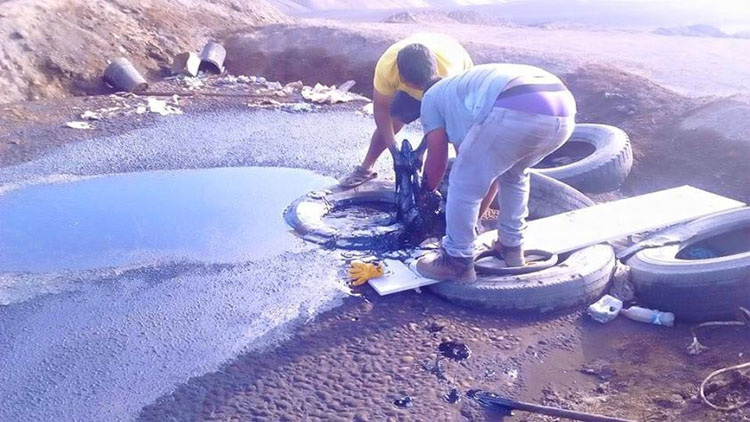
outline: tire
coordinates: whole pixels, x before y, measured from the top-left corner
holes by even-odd
[[[602,295],[607,288],[615,267],[615,257],[611,246],[602,244],[589,247],[570,253],[567,257],[563,256],[560,264],[548,269],[521,275],[493,276],[482,276],[473,284],[465,285],[448,282],[438,283],[427,287],[431,292],[452,303],[492,312],[501,313],[524,311],[549,312],[570,308],[593,301]],[[529,206],[531,218],[540,218],[571,211],[593,205],[592,201],[582,193],[565,184],[546,176],[532,173]]]
[[[739,237],[739,244],[745,248],[733,254],[705,259],[682,259],[677,256],[689,247],[712,237],[721,235],[723,239],[730,239],[730,235],[741,236],[744,230],[750,230],[750,206],[711,215],[663,232],[655,239],[665,239],[660,246],[641,250],[626,261],[632,272],[632,279],[639,302],[646,306],[675,313],[677,318],[690,321],[732,319],[739,306],[750,308],[750,234],[745,235],[749,238]]]
[[[434,294],[455,304],[491,312],[502,313],[533,311],[542,313],[567,309],[592,302],[600,297],[607,288],[615,266],[615,259],[612,246],[602,244],[589,247],[573,252],[560,264],[548,269],[532,273],[512,276],[482,276],[473,284],[461,284],[449,282],[442,282],[426,287]]]
[[[618,189],[629,175],[633,164],[633,156],[631,144],[628,135],[620,129],[609,125],[593,124],[578,124],[575,129],[569,141],[534,167],[533,171],[549,176],[587,193],[600,193],[612,191]],[[577,142],[590,145],[593,149],[592,153],[577,161],[567,164],[543,168],[546,165],[552,165],[551,161],[557,156],[566,151],[566,144],[569,148]]]
[[[594,202],[584,194],[570,186],[545,175],[532,172],[530,176],[529,215],[531,219],[535,219],[547,217],[588,207],[593,206]]]

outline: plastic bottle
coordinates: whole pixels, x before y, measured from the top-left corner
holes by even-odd
[[[616,318],[622,309],[623,305],[622,301],[610,295],[605,295],[595,303],[588,307],[588,314],[596,321],[602,323],[606,323],[611,321]]]
[[[674,325],[675,317],[673,313],[649,309],[637,306],[633,306],[622,310],[621,313],[629,319],[636,321],[671,327]]]

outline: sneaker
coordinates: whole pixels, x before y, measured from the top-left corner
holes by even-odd
[[[495,250],[502,256],[505,263],[507,267],[521,267],[526,265],[524,254],[523,246],[507,247],[503,245],[497,240],[494,245]]]
[[[441,281],[451,281],[468,284],[475,282],[477,277],[475,271],[473,258],[469,258],[451,257],[442,247],[438,250],[430,253],[424,256],[417,261],[416,266],[417,272],[424,277]]]

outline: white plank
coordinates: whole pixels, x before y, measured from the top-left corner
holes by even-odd
[[[530,249],[539,249],[559,254],[630,235],[667,227],[699,218],[714,213],[744,206],[744,203],[689,186],[675,188],[597,205],[587,208],[528,222],[525,248]],[[394,264],[394,268],[399,268],[393,274],[370,281],[370,285],[381,295],[389,294],[412,289],[435,283],[435,281],[418,276],[414,273],[408,274],[402,270],[410,268],[405,265],[398,266]],[[481,235],[477,241],[481,245],[490,245],[498,235],[494,230]]]
[[[602,204],[529,222],[525,235],[527,239],[525,245],[526,249],[539,249],[559,254],[634,234],[662,228],[693,220],[700,217],[717,212],[744,206],[744,203],[690,186],[683,186]],[[490,244],[496,237],[496,232],[484,233],[480,238],[481,244]]]
[[[437,281],[419,276],[411,267],[400,261],[396,260],[391,260],[385,259],[384,263],[386,267],[386,272],[384,276],[369,281],[370,285],[381,296],[402,291],[437,283]]]

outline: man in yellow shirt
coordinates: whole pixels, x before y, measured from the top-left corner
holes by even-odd
[[[371,139],[367,154],[361,165],[357,166],[354,171],[340,182],[341,186],[348,188],[355,187],[378,176],[373,170],[374,164],[383,152],[391,145],[395,143],[395,134],[399,132],[404,125],[419,119],[423,90],[417,88],[438,77],[447,77],[459,74],[473,66],[470,56],[458,42],[446,36],[438,34],[416,34],[394,44],[386,50],[375,67],[373,100],[376,129]]]

